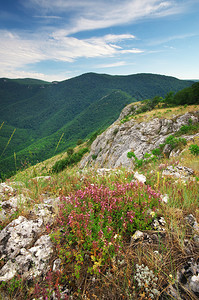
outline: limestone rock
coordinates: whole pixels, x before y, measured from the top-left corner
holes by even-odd
[[[191,214],[187,216],[186,215],[185,219],[188,224],[192,227],[195,232],[199,234],[199,225],[195,217]]]
[[[191,277],[190,282],[190,287],[192,291],[196,293],[196,292],[199,293],[199,274],[197,275],[195,275]]]
[[[166,203],[168,202],[169,198],[168,194],[165,194],[160,196],[162,201]]]
[[[138,230],[133,234],[133,236],[131,238],[131,242],[129,243],[132,243],[136,241],[141,240],[144,238],[144,233]]]
[[[176,166],[169,166],[162,172],[162,176],[169,176],[184,180],[185,181],[189,179],[194,173],[194,171],[190,168],[184,166],[178,165]]]
[[[20,195],[13,197],[6,201],[3,201],[1,206],[3,207],[1,208],[9,208],[9,207],[15,210],[22,205],[26,204],[28,200],[22,193],[21,195]]]
[[[37,235],[42,232],[43,224],[43,223],[42,219],[32,220],[27,220],[24,216],[20,216],[5,227],[0,233],[0,257],[3,258],[7,257],[11,258],[15,258],[19,253],[21,248],[25,248],[32,245],[35,240]]]
[[[35,215],[41,219],[42,219],[43,223],[43,224],[47,225],[46,224],[50,225],[53,224],[54,218],[53,220],[54,214],[54,206],[50,204],[42,203],[40,204],[35,205],[33,211]]]
[[[51,178],[51,176],[38,176],[31,179],[32,180],[37,180],[35,181],[46,180],[50,180]]]
[[[26,279],[31,279],[42,274],[44,274],[48,271],[49,267],[48,268],[49,260],[53,252],[53,246],[50,239],[49,235],[44,235],[39,238],[36,242],[33,247],[28,250],[21,248],[18,254],[15,258],[15,260],[10,259],[2,268],[0,271],[0,281],[6,281],[12,279],[18,272],[21,276]]]
[[[189,261],[178,271],[177,276],[178,282],[182,285],[189,291],[193,293],[199,293],[199,263],[198,263],[192,259]]]
[[[81,160],[80,167],[83,168],[88,165],[99,168],[116,168],[122,166],[131,170],[134,166],[134,159],[126,157],[128,152],[134,152],[138,159],[142,159],[145,153],[151,153],[152,149],[158,148],[160,144],[164,143],[167,137],[177,131],[184,125],[190,124],[189,123],[190,118],[194,122],[199,122],[199,115],[192,113],[188,113],[184,115],[176,117],[170,120],[156,118],[145,122],[145,121],[138,123],[133,118],[126,122],[121,124],[121,119],[127,115],[131,109],[130,105],[124,109],[117,121],[111,125],[108,129],[98,136],[92,144],[90,153]],[[169,155],[171,151],[168,146],[163,150]],[[188,139],[189,135],[184,137]],[[96,159],[92,159],[94,155]],[[172,155],[175,155],[173,151]]]
[[[172,150],[172,148],[170,144],[166,144],[163,149],[163,154],[165,154],[168,158]]]
[[[122,110],[118,119],[118,120],[122,120],[123,119],[127,116],[131,114],[131,113],[136,111],[141,105],[141,103],[137,103],[137,104],[132,103],[128,105]]]
[[[142,174],[140,174],[137,172],[134,173],[134,178],[138,180],[140,182],[144,184],[146,181],[146,177]]]
[[[158,217],[157,219],[153,220],[152,225],[153,228],[158,231],[163,231],[164,233],[165,229],[166,222],[165,219],[162,217]]]

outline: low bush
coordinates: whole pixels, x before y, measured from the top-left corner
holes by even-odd
[[[195,124],[192,124],[192,123],[188,125],[183,125],[175,135],[175,136],[179,136],[185,134],[193,134],[198,132],[199,128],[199,123]]]
[[[162,149],[160,148],[156,148],[151,151],[153,155],[158,156],[160,156],[162,153]]]
[[[171,135],[167,137],[165,141],[165,144],[169,144],[170,145],[172,149],[179,148],[182,146],[184,146],[188,143],[187,142],[185,138],[177,138],[173,135]]]
[[[51,170],[53,173],[57,173],[63,170],[67,167],[75,164],[79,162],[85,153],[89,151],[90,150],[86,147],[81,149],[78,152],[74,153],[67,157],[61,160],[57,161],[54,165]]]
[[[199,146],[196,144],[192,144],[194,145],[190,145],[189,150],[191,153],[192,154],[196,156],[199,155]]]

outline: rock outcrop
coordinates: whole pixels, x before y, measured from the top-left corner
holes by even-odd
[[[91,146],[91,151],[81,162],[80,167],[84,167],[88,165],[99,167],[115,168],[121,166],[131,169],[133,166],[133,160],[127,157],[127,153],[133,151],[138,159],[142,159],[145,153],[149,153],[163,143],[168,136],[176,132],[184,125],[188,125],[191,119],[192,124],[199,122],[199,116],[198,112],[185,114],[180,116],[176,116],[171,119],[159,118],[152,119],[147,122],[137,122],[137,120],[133,118],[130,120],[123,123],[121,120],[125,115],[129,113],[130,107],[129,106],[123,110],[118,120],[104,132],[99,136],[96,139]],[[189,140],[190,136],[181,136],[188,140]],[[193,140],[198,134],[191,137]],[[171,149],[168,149],[170,154]],[[176,155],[173,152],[172,155]]]
[[[49,236],[46,232],[46,228],[54,222],[54,206],[57,202],[57,199],[49,199],[45,199],[45,203],[35,204],[27,213],[29,214],[29,218],[22,216],[16,218],[0,231],[0,258],[1,262],[0,275],[0,281],[7,281],[13,278],[17,274],[21,275],[23,278],[28,280],[38,276],[46,274],[50,267],[50,262],[53,252],[53,245]],[[17,190],[5,183],[0,183],[0,202],[1,208],[0,217],[0,221],[8,220],[21,206],[26,204],[31,200],[22,194],[17,194]]]

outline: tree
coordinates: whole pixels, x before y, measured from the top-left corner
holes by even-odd
[[[73,152],[74,154],[74,149],[71,147],[67,149],[67,152],[68,156],[72,156]]]

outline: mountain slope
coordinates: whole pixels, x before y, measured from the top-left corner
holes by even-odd
[[[48,83],[30,79],[18,80],[0,79],[0,99],[1,103],[0,112],[0,123],[5,122],[0,133],[0,151],[1,160],[0,165],[2,173],[14,169],[13,158],[13,153],[16,152],[18,159],[18,164],[28,158],[34,164],[37,160],[41,161],[53,155],[57,144],[63,134],[62,140],[57,151],[62,151],[68,147],[74,145],[78,139],[83,139],[89,136],[93,132],[99,129],[104,129],[114,121],[118,117],[121,110],[124,106],[134,101],[151,98],[157,95],[164,97],[171,90],[175,92],[190,86],[193,82],[180,80],[172,77],[150,74],[140,74],[125,76],[112,76],[104,74],[87,73],[77,77],[57,83]],[[17,129],[7,147],[7,143],[15,128]]]

